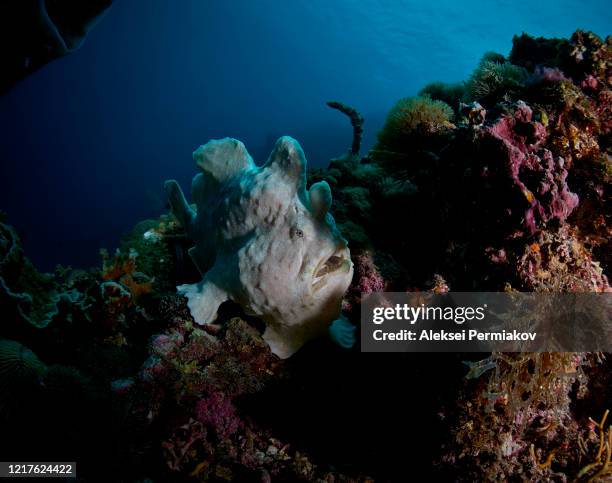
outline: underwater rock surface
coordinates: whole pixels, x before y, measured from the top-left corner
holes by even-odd
[[[4,315],[14,319],[20,320],[39,328],[47,326],[59,310],[58,305],[61,299],[70,299],[70,293],[59,293],[52,276],[47,274],[39,274],[23,253],[19,238],[15,230],[10,226],[0,222],[0,305]]]
[[[198,324],[207,324],[216,320],[218,307],[228,299],[239,303],[248,314],[260,317],[267,324],[263,337],[276,355],[282,358],[291,357],[305,342],[325,333],[330,323],[339,316],[342,298],[350,283],[353,271],[349,250],[329,212],[332,202],[330,186],[325,182],[315,183],[306,191],[306,160],[298,142],[289,137],[282,137],[277,142],[266,164],[258,169],[242,143],[233,139],[212,140],[198,149],[192,154],[202,172],[193,179],[192,195],[197,207],[196,213],[189,207],[176,181],[166,181],[166,188],[174,214],[196,244],[189,253],[205,278],[197,284],[178,286],[179,292],[187,297],[191,313]]]

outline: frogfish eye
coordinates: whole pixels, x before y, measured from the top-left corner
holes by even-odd
[[[292,238],[303,238],[304,236],[304,234],[302,230],[298,228],[292,228],[291,230],[291,234]]]

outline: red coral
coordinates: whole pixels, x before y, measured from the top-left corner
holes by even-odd
[[[565,81],[569,80],[559,68],[554,68],[542,66],[537,66],[534,72],[533,77],[535,81],[544,82],[551,82],[549,83]]]
[[[554,219],[563,222],[578,204],[578,196],[571,192],[566,182],[568,173],[563,158],[559,157],[555,158],[548,149],[539,149],[547,136],[546,128],[539,122],[534,122],[531,108],[520,100],[514,113],[503,116],[494,124],[486,129],[485,133],[501,142],[500,148],[504,156],[510,178],[520,198],[524,198],[526,207],[522,214],[523,226],[529,234],[533,234],[547,222]]]
[[[374,262],[373,257],[371,252],[363,252],[355,257],[354,263],[356,278],[355,276],[356,283],[354,287],[362,296],[365,295],[376,292],[384,291],[385,287],[385,281]]]
[[[221,393],[217,392],[199,401],[196,406],[196,412],[197,418],[204,426],[213,430],[219,438],[224,439],[229,437],[239,429],[242,423],[236,414],[236,412],[231,400]]]
[[[166,377],[168,372],[166,367],[160,358],[156,356],[150,356],[145,362],[142,367],[139,375],[140,379],[146,382],[155,382],[160,379]]]
[[[612,90],[605,89],[598,93],[596,107],[595,111],[599,121],[601,133],[605,135],[609,134],[612,130]]]
[[[598,89],[599,83],[595,77],[590,74],[585,77],[585,79],[580,83],[580,87],[584,90],[587,91],[592,90],[590,91],[595,91]]]
[[[343,310],[349,312],[359,307],[361,302],[362,297],[372,293],[384,291],[386,286],[386,282],[374,262],[372,253],[368,251],[353,254],[354,272],[353,280],[346,295],[343,305]]]
[[[110,256],[106,250],[101,250],[101,255],[103,260],[102,277],[105,280],[116,280],[125,275],[132,275],[136,270],[136,261],[137,253],[132,250],[126,254],[122,253],[118,248],[112,258]]]
[[[183,335],[174,331],[169,334],[159,334],[153,337],[151,341],[151,348],[152,352],[161,357],[167,357],[182,345],[184,341]]]

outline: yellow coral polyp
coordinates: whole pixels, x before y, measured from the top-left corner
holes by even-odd
[[[388,115],[385,125],[378,135],[378,144],[377,149],[395,151],[401,151],[408,140],[416,135],[433,134],[455,127],[451,122],[453,114],[452,108],[442,101],[434,100],[427,96],[419,96],[417,97],[409,97],[401,99],[393,106]]]
[[[533,202],[535,198],[532,192],[526,189],[522,192],[529,203],[533,203]]]

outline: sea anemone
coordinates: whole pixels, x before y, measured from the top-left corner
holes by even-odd
[[[444,132],[453,127],[450,121],[453,116],[453,111],[445,102],[433,100],[428,96],[419,96],[400,99],[389,112],[384,126],[378,135],[377,151],[406,152],[421,138],[425,138]]]
[[[447,104],[455,110],[458,110],[460,101],[465,96],[465,85],[463,82],[459,83],[452,83],[434,82],[426,85],[419,93],[420,96],[429,96],[431,99],[441,101]]]
[[[517,94],[528,79],[528,73],[526,69],[522,67],[514,65],[509,62],[500,61],[500,59],[491,57],[491,54],[486,54],[468,81],[466,88],[466,96],[468,101],[477,101],[487,106],[493,106],[502,100],[511,98]]]

